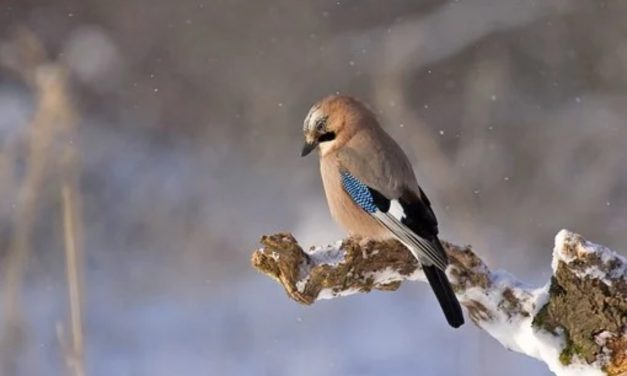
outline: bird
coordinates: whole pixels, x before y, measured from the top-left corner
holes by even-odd
[[[463,313],[445,272],[449,262],[438,236],[438,223],[428,198],[418,183],[408,158],[396,141],[381,127],[374,113],[358,99],[344,95],[331,95],[320,100],[311,107],[304,121],[303,132],[305,141],[301,154],[302,158],[318,148],[320,160],[320,173],[330,212],[335,221],[350,234],[374,240],[398,239],[420,263],[428,281],[450,326],[457,328],[464,324]]]

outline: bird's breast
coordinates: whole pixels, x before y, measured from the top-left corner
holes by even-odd
[[[326,156],[321,159],[321,175],[326,196],[330,212],[335,221],[351,235],[358,235],[372,239],[379,240],[390,238],[391,234],[367,212],[357,205],[345,191],[342,185],[341,176],[338,162],[333,156]]]

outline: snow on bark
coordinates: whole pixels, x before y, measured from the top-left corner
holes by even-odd
[[[462,247],[443,242],[451,262],[447,272],[457,296],[472,321],[507,348],[541,360],[557,375],[619,375],[627,373],[627,259],[608,249],[586,241],[579,235],[563,230],[557,235],[552,262],[553,276],[544,286],[536,288],[527,285],[505,271],[491,271],[470,247]],[[255,268],[278,281],[285,289],[289,297],[303,304],[313,304],[316,300],[340,297],[374,289],[392,291],[397,289],[403,281],[426,281],[421,268],[410,253],[396,240],[378,242],[357,238],[349,238],[330,246],[313,248],[305,253],[291,234],[277,234],[261,237],[263,247],[252,254],[252,263]]]

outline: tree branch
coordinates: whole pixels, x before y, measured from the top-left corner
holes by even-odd
[[[563,230],[557,235],[552,264],[553,276],[544,287],[535,288],[525,285],[507,272],[490,270],[470,247],[460,247],[443,241],[451,262],[447,272],[457,296],[472,321],[509,349],[534,357],[546,363],[553,372],[559,375],[586,374],[620,375],[627,372],[627,260],[609,249],[587,242],[579,235]],[[256,269],[278,281],[284,288],[290,298],[302,304],[311,304],[320,299],[328,299],[374,290],[395,291],[403,281],[426,281],[420,266],[409,252],[396,240],[378,242],[351,237],[331,246],[314,248],[305,253],[291,234],[276,234],[262,237],[263,247],[252,254],[252,264]]]

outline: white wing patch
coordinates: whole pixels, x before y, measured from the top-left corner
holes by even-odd
[[[420,237],[412,231],[397,218],[398,210],[392,206],[394,202],[399,206],[403,217],[404,213],[397,200],[393,200],[387,213],[380,211],[373,213],[373,216],[383,225],[396,236],[399,241],[409,249],[417,260],[426,265],[434,265],[440,270],[445,271],[447,267],[448,263],[445,255],[430,242]]]
[[[390,206],[388,212],[390,214],[395,218],[399,220],[400,221],[406,217],[404,210],[402,206],[398,200],[394,199],[395,200],[390,200]]]

